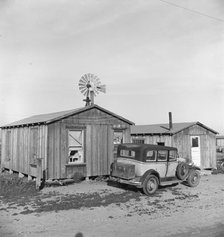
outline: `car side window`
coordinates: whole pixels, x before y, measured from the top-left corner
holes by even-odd
[[[176,161],[177,159],[177,152],[174,150],[170,150],[169,153],[169,161]]]
[[[152,161],[156,161],[156,152],[152,150],[148,151],[147,150],[146,156],[146,160],[147,162]]]
[[[131,150],[122,150],[124,149],[120,150],[120,155],[123,157],[134,158],[135,156],[135,151]]]
[[[168,151],[166,150],[158,150],[157,161],[167,161],[167,159]]]

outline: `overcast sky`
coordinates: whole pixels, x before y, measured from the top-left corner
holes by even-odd
[[[219,132],[224,134],[224,0],[218,0],[122,0],[0,0],[0,126],[32,115],[67,110],[84,106],[83,97],[78,88],[78,83],[82,75],[89,72],[97,75],[103,84],[107,85],[107,93],[98,95],[95,99],[95,103],[138,124],[151,124],[168,122],[168,112],[173,112],[173,122],[189,122],[198,121]]]

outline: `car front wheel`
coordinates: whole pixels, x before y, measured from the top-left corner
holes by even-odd
[[[191,170],[189,175],[186,181],[187,181],[187,184],[191,187],[195,187],[199,184],[200,180],[200,174],[198,170]]]
[[[158,178],[154,175],[148,175],[145,179],[143,183],[143,192],[147,195],[149,196],[150,195],[154,194],[158,188],[159,184]]]

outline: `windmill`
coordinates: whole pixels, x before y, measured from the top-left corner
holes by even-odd
[[[79,81],[79,89],[84,96],[86,96],[86,99],[82,100],[86,102],[86,105],[84,106],[88,106],[94,104],[94,97],[100,92],[106,93],[106,86],[101,84],[100,80],[96,75],[90,73],[84,74]]]

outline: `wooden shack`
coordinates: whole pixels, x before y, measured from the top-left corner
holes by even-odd
[[[137,143],[156,144],[160,145],[173,146],[178,148],[179,156],[185,158],[189,161],[193,162],[199,166],[203,169],[208,168],[216,168],[216,136],[217,132],[209,128],[203,124],[199,122],[195,122],[173,123],[171,122],[167,124],[141,125],[131,126],[131,135],[133,143]]]
[[[1,127],[2,131],[2,142],[1,167],[7,169],[31,176],[36,177],[37,173],[36,162],[38,158],[42,158],[42,167],[43,173],[46,179],[56,179],[71,178],[76,172],[80,173],[85,177],[105,175],[109,174],[111,164],[114,158],[113,153],[114,147],[117,142],[130,142],[130,125],[133,125],[134,123],[99,106],[94,104],[89,106],[73,110],[66,111],[48,114],[36,115]]]

